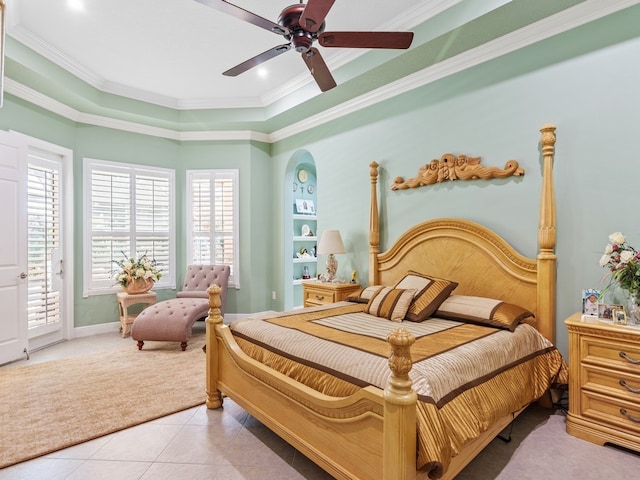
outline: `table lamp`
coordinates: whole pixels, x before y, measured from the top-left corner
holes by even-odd
[[[325,230],[322,234],[318,245],[317,254],[328,254],[326,262],[327,277],[326,281],[331,282],[334,278],[337,271],[338,263],[334,254],[345,254],[345,249],[339,230]]]

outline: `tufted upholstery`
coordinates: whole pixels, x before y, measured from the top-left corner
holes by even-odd
[[[186,349],[187,343],[191,336],[193,324],[199,319],[208,315],[209,305],[208,287],[215,284],[221,287],[221,314],[223,314],[226,296],[227,286],[230,270],[228,266],[208,265],[193,265],[188,267],[182,291],[177,293],[177,298],[163,301],[145,308],[134,321],[131,332],[132,339],[137,340],[138,349],[142,349],[145,341],[180,341],[182,350]]]
[[[183,285],[182,291],[177,293],[177,298],[209,298],[207,291],[208,287],[215,284],[221,287],[221,313],[223,316],[224,312],[228,280],[230,273],[230,268],[226,265],[188,265]]]

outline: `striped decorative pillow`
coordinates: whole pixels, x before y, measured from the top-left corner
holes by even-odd
[[[374,294],[378,292],[383,287],[379,285],[374,285],[363,288],[354,292],[344,299],[348,301],[356,303],[368,303],[371,299]]]
[[[445,300],[458,285],[458,283],[443,279],[423,274],[414,271],[410,271],[393,287],[404,289],[415,289],[416,293],[413,301],[406,315],[406,319],[416,322],[420,322],[432,316],[441,303]]]
[[[482,297],[458,295],[452,295],[441,304],[434,316],[441,318],[464,321],[489,326],[505,329],[513,331],[520,322],[525,319],[534,316],[533,313],[519,306],[494,299]]]
[[[400,322],[404,319],[408,309],[414,297],[415,289],[399,289],[388,287],[383,287],[376,291],[367,305],[366,312],[381,318],[385,318],[395,322]]]

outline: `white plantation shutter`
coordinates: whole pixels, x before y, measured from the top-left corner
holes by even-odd
[[[56,272],[52,271],[56,256],[60,249],[60,208],[61,202],[60,173],[56,164],[49,166],[47,160],[30,156],[30,162],[27,169],[28,175],[28,194],[27,205],[29,222],[28,227],[28,259],[29,271],[27,307],[29,329],[46,327],[61,322],[60,295],[59,290],[56,286]]]
[[[230,266],[231,274],[229,283],[237,286],[239,282],[238,253],[239,236],[238,231],[238,170],[193,170],[187,172],[187,204],[188,211],[187,240],[187,264],[222,264]]]
[[[163,276],[156,286],[175,287],[175,235],[173,206],[175,184],[173,170],[85,159],[85,183],[87,220],[85,226],[88,230],[85,261],[85,293],[101,293],[112,290],[114,283],[114,261],[121,260],[126,257],[137,257],[143,254],[156,261]]]

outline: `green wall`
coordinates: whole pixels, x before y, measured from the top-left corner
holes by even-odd
[[[634,209],[640,199],[637,183],[640,178],[640,163],[634,159],[640,148],[637,114],[640,110],[640,72],[634,59],[640,58],[640,38],[627,40],[597,49],[560,61],[554,55],[568,38],[560,38],[511,54],[366,109],[273,145],[273,157],[280,171],[293,151],[304,146],[316,160],[318,179],[319,231],[330,223],[341,230],[349,254],[339,259],[342,276],[357,268],[361,280],[366,280],[368,242],[368,204],[369,188],[368,163],[373,160],[381,164],[380,193],[383,250],[407,227],[433,217],[463,216],[495,230],[527,256],[535,256],[541,179],[540,126],[549,122],[557,125],[556,162],[554,172],[557,206],[558,303],[557,344],[566,356],[567,336],[562,320],[580,308],[581,289],[602,286],[603,269],[597,264],[611,232],[622,231],[636,248],[640,245],[640,224]],[[524,177],[489,181],[455,182],[396,192],[388,190],[395,177],[414,177],[420,166],[447,152],[482,157],[483,165],[503,167],[506,161],[515,158],[526,171]],[[549,51],[547,62],[532,70],[525,60],[542,58]],[[618,304],[624,301],[620,295],[608,299]]]
[[[175,168],[177,181],[178,271],[184,271],[184,171],[191,168],[240,168],[241,287],[229,293],[228,313],[247,313],[283,307],[284,289],[291,283],[285,279],[285,225],[286,191],[291,185],[291,159],[301,150],[313,157],[317,174],[318,229],[340,228],[348,253],[339,256],[340,274],[347,277],[355,268],[361,281],[367,280],[369,163],[374,160],[381,164],[379,199],[381,204],[382,248],[388,247],[406,227],[432,217],[463,216],[495,230],[527,256],[535,256],[541,178],[540,127],[548,122],[558,125],[554,176],[558,211],[558,307],[557,344],[566,356],[568,339],[561,320],[580,308],[580,289],[600,286],[605,271],[597,265],[609,233],[621,230],[635,247],[640,246],[640,226],[634,208],[640,198],[637,185],[640,175],[638,122],[640,73],[636,61],[640,56],[639,8],[635,8],[456,74],[269,145],[252,141],[177,141],[72,122],[8,94],[0,114],[0,128],[15,130],[73,149],[76,199],[81,198],[81,164],[83,156]],[[447,152],[482,157],[483,165],[503,167],[506,161],[515,158],[526,171],[525,177],[486,181],[456,182],[397,192],[388,190],[395,176],[413,177],[420,166]],[[105,296],[86,299],[81,296],[81,267],[76,266],[75,307],[76,327],[114,321],[117,317],[115,298]],[[206,112],[171,116],[163,112],[165,127],[206,118]],[[81,247],[82,204],[78,202],[75,210],[76,246]],[[259,123],[251,111],[246,128]],[[278,300],[271,301],[271,291],[276,290]]]

